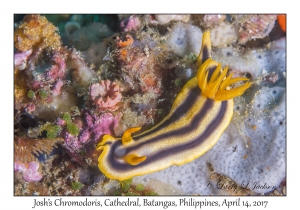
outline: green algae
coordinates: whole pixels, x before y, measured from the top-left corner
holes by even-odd
[[[70,113],[66,112],[65,114],[64,112],[62,119],[68,123],[72,122],[71,121],[71,117]]]
[[[67,131],[71,134],[75,136],[77,136],[79,134],[80,130],[78,126],[74,123],[73,124],[72,119],[70,113],[66,112],[65,112],[62,117],[63,120],[66,121],[67,127]]]
[[[35,98],[35,92],[33,90],[29,90],[27,94],[28,97],[32,99]]]
[[[67,131],[71,134],[75,136],[77,136],[78,135],[80,130],[79,129],[77,125],[71,122],[70,122],[68,123],[67,124]]]
[[[126,192],[129,190],[133,180],[131,179],[127,179],[129,180],[125,180],[120,183],[121,187],[122,190]]]
[[[158,194],[150,189],[146,189],[146,187],[142,184],[136,184],[138,185],[132,184],[134,179],[129,179],[120,182],[120,188],[113,192],[112,195],[117,196],[154,196],[158,195]]]
[[[138,184],[137,186],[136,184],[135,190],[139,191],[143,191],[145,188],[146,187],[142,184]]]
[[[56,125],[52,126],[47,129],[47,138],[56,138],[59,134],[61,130],[60,126]]]
[[[43,89],[38,92],[38,93],[41,98],[44,99],[48,96],[48,93],[44,90]]]
[[[48,122],[46,123],[42,126],[40,127],[39,132],[40,134],[44,131],[48,132],[46,134],[47,138],[48,138],[52,139],[57,137],[60,133],[61,131],[61,127],[57,125],[54,125]]]
[[[79,182],[75,182],[71,184],[73,185],[71,186],[73,190],[76,190],[74,191],[80,190],[83,186],[83,184]]]

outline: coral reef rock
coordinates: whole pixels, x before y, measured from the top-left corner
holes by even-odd
[[[204,15],[202,24],[203,26],[208,28],[209,27],[214,27],[219,25],[223,22],[226,17],[226,15],[223,15],[220,14],[216,15]]]
[[[136,15],[132,15],[128,17],[126,17],[120,22],[120,26],[121,30],[126,32],[129,31],[135,31],[139,30],[142,24],[142,20],[141,16]]]
[[[14,36],[15,47],[22,52],[27,51],[33,48],[40,50],[47,48],[56,49],[60,47],[62,43],[59,34],[55,31],[59,30],[43,16],[37,15],[26,15],[21,23],[16,30]]]
[[[107,110],[114,111],[118,108],[117,104],[121,101],[123,95],[119,92],[122,90],[116,83],[112,82],[109,80],[101,80],[100,83],[96,83],[91,85],[90,88],[90,95],[94,102],[100,110]]]
[[[277,19],[277,15],[237,15],[235,16],[236,20],[237,25],[238,23],[239,33],[239,42],[240,44],[244,44],[249,40],[251,39],[262,38],[266,37],[271,31],[273,28],[275,24],[275,20]]]
[[[190,18],[190,15],[160,15],[156,14],[155,16],[154,14],[155,19],[158,23],[159,24],[167,24],[172,21],[175,21],[188,22]]]
[[[121,117],[121,113],[115,116],[110,113],[104,113],[99,115],[95,114],[91,114],[89,110],[84,110],[82,114],[83,115],[82,119],[78,119],[76,122],[80,130],[77,136],[71,134],[67,131],[65,131],[64,136],[65,141],[62,147],[66,148],[67,152],[72,158],[74,160],[80,164],[85,166],[89,165],[90,166],[97,166],[97,160],[99,155],[100,155],[98,151],[96,151],[95,146],[101,139],[104,134],[109,134],[114,135],[114,130],[118,123]]]

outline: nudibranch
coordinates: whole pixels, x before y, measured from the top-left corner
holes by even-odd
[[[103,150],[98,159],[98,167],[104,175],[111,179],[115,179],[120,181],[161,170],[173,165],[182,165],[192,161],[202,155],[212,147],[217,141],[230,122],[233,114],[233,98],[242,95],[251,85],[247,78],[232,78],[232,74],[227,76],[228,66],[222,70],[221,64],[211,59],[211,49],[210,32],[206,30],[203,34],[201,51],[197,59],[197,63],[199,67],[196,76],[189,80],[178,94],[175,99],[169,114],[158,124],[149,130],[133,136],[132,133],[139,131],[140,127],[131,128],[126,130],[121,138],[116,138],[110,135],[104,135],[102,141],[97,145],[96,150]],[[237,87],[230,89],[230,85],[241,81],[247,81],[246,83]]]

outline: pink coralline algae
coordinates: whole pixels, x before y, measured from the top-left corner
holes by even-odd
[[[222,23],[226,17],[226,15],[222,15],[218,14],[220,15],[204,15],[203,19],[203,23],[202,23],[204,27],[212,27],[220,25],[221,21]]]
[[[63,145],[66,149],[68,154],[77,162],[82,165],[97,166],[97,159],[101,152],[95,150],[95,146],[101,139],[104,134],[108,134],[115,135],[114,129],[118,124],[121,118],[121,114],[115,115],[108,113],[104,113],[99,115],[93,114],[87,110],[83,110],[83,118],[75,122],[80,129],[78,136],[74,136],[65,131],[64,137],[65,141]]]
[[[64,84],[62,80],[58,80],[54,85],[52,89],[52,94],[55,96],[57,96],[61,94],[61,88]]]
[[[63,55],[64,54],[56,53],[55,53],[52,59],[54,61],[54,65],[47,71],[46,72],[46,80],[51,81],[53,82],[58,80],[59,79],[64,79],[66,70],[66,66],[65,59]]]
[[[34,111],[35,111],[36,108],[34,103],[30,102],[31,103],[25,103],[24,106],[26,112],[30,113]]]
[[[59,81],[61,81],[65,78],[67,73],[66,64],[66,59],[65,54],[68,52],[63,48],[61,48],[61,50],[54,53],[51,58],[50,63],[51,61],[50,65],[43,68],[43,62],[41,63],[36,63],[35,66],[35,70],[30,70],[26,71],[27,75],[29,76],[27,81],[28,87],[34,90],[38,90],[42,88],[51,90],[50,89],[50,87]],[[60,83],[60,89],[62,85]]]
[[[239,43],[242,44],[246,43],[247,41],[251,39],[262,38],[266,37],[271,31],[273,28],[275,24],[277,17],[276,15],[239,15],[236,17],[239,24]]]
[[[17,161],[14,165],[14,171],[17,171],[22,172],[24,180],[28,182],[35,182],[40,180],[44,177],[43,176],[39,171],[39,163],[35,161],[30,162],[28,165]]]
[[[111,80],[101,80],[100,83],[96,83],[91,85],[90,88],[90,95],[92,99],[97,106],[99,110],[105,110],[114,111],[118,108],[118,104],[121,100],[123,95],[119,92],[123,90],[114,82],[109,81]]]
[[[19,70],[24,70],[26,67],[28,57],[32,54],[32,49],[29,50],[24,52],[21,52],[14,55],[14,64],[17,68]]]
[[[127,17],[121,21],[120,26],[121,30],[126,32],[129,31],[135,31],[139,30],[141,26],[141,22],[140,17],[135,15],[130,15],[132,16]]]

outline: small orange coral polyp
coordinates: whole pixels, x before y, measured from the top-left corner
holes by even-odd
[[[125,49],[121,49],[120,55],[121,54],[120,56],[121,60],[126,61],[127,54],[127,50]]]
[[[128,46],[133,43],[134,40],[133,39],[131,35],[129,34],[127,34],[126,37],[126,41],[122,41],[119,39],[118,43],[117,43],[119,47],[124,47]]]
[[[133,43],[134,41],[131,35],[129,34],[127,34],[126,37],[126,41],[124,41],[120,40],[119,36],[117,39],[117,43],[118,47],[122,48],[120,50],[120,56],[121,60],[126,61],[126,58],[128,53],[126,47],[127,47]]]

